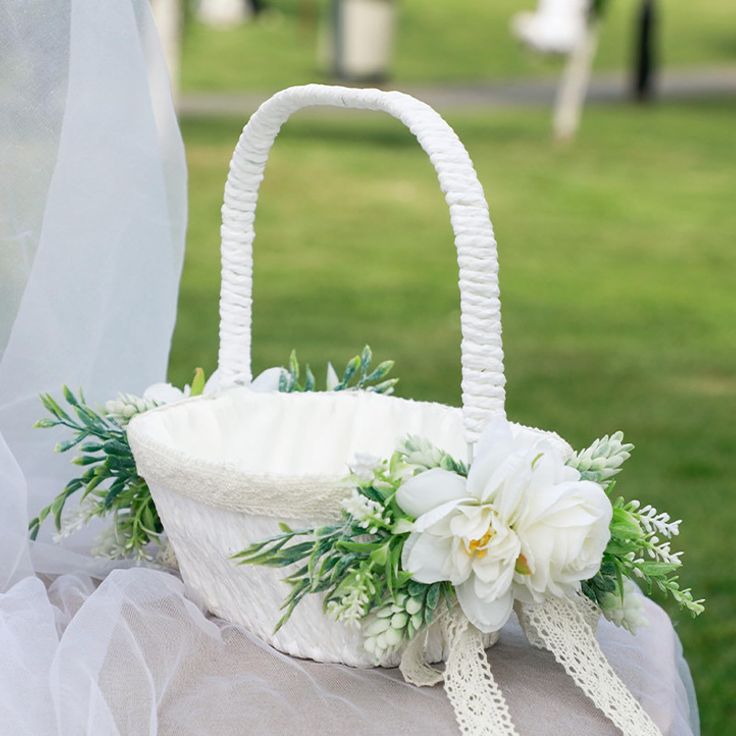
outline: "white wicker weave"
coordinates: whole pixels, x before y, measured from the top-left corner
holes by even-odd
[[[401,121],[410,129],[431,160],[448,203],[458,256],[461,302],[463,402],[467,440],[474,441],[492,413],[504,411],[504,378],[496,243],[484,194],[467,152],[450,126],[429,106],[404,93],[317,85],[288,88],[278,93],[262,105],[245,126],[231,161],[222,211],[222,274],[219,366],[225,381],[246,383],[251,380],[252,249],[256,203],[269,151],[283,123],[296,111],[306,107],[322,105],[384,111]]]
[[[226,389],[213,396],[191,399],[148,412],[131,422],[128,433],[140,474],[147,480],[178,560],[184,581],[213,613],[244,625],[282,651],[301,657],[371,667],[375,662],[362,648],[360,632],[328,619],[314,595],[303,601],[277,635],[272,634],[287,587],[280,580],[284,573],[267,568],[236,567],[228,557],[248,544],[276,532],[278,520],[306,526],[334,519],[346,490],[343,479],[356,451],[387,457],[406,433],[420,434],[464,460],[491,415],[504,413],[504,380],[496,244],[483,192],[465,148],[450,127],[427,105],[402,93],[311,85],[284,90],[264,103],[245,126],[231,161],[222,214],[222,273],[219,372]],[[434,165],[449,208],[458,253],[462,336],[462,409],[366,393],[260,394],[250,390],[252,251],[255,207],[268,153],[282,124],[296,110],[315,104],[385,111],[402,121],[414,133]],[[431,661],[443,656],[442,637],[433,633],[427,650]],[[380,664],[396,666],[400,654],[394,654]],[[540,432],[519,427],[518,432]]]

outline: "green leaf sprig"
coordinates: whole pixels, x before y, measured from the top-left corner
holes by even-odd
[[[613,502],[613,515],[611,525],[611,538],[604,553],[600,572],[587,584],[583,584],[583,592],[600,604],[606,592],[623,596],[623,578],[627,577],[644,586],[649,596],[656,589],[672,597],[679,607],[696,617],[704,611],[704,599],[695,599],[690,588],[681,588],[678,572],[682,564],[680,552],[673,553],[670,548],[670,539],[678,533],[679,522],[670,522],[666,514],[658,514],[650,505],[643,508],[637,500],[627,502],[619,496]]]
[[[613,511],[610,527],[611,536],[603,556],[600,570],[594,577],[582,583],[582,592],[605,611],[609,595],[613,594],[623,602],[624,592],[624,577],[644,586],[649,596],[656,589],[672,597],[679,607],[696,616],[704,611],[704,599],[695,599],[690,588],[681,588],[678,571],[682,564],[680,552],[672,553],[670,540],[679,533],[679,521],[672,522],[668,514],[659,512],[650,505],[642,507],[638,500],[629,501],[613,495],[617,482],[611,478],[619,473],[624,462],[629,458],[634,445],[625,443],[621,431],[595,441],[589,448],[574,454],[567,463],[579,471],[582,478],[600,483],[611,498]]]
[[[325,390],[332,391],[361,390],[389,395],[393,393],[399,378],[386,378],[394,366],[394,361],[390,360],[383,361],[374,368],[371,368],[373,357],[370,347],[366,345],[360,354],[355,356],[348,361],[340,378],[332,365],[328,362]],[[282,369],[279,385],[279,392],[308,392],[316,390],[316,380],[309,364],[305,365],[303,382],[300,382],[302,371],[295,351],[292,351],[287,367]]]
[[[99,410],[88,404],[81,389],[77,394],[64,385],[63,392],[65,408],[48,393],[39,397],[49,416],[35,423],[36,428],[64,428],[71,435],[57,444],[55,450],[61,453],[76,449],[79,453],[72,462],[85,470],[70,481],[60,493],[29,522],[29,535],[36,540],[42,524],[51,516],[59,537],[67,536],[95,518],[113,516],[112,532],[103,546],[96,548],[99,554],[116,558],[121,557],[151,558],[151,545],[161,545],[163,526],[145,480],[137,474],[134,458],[127,439],[127,424],[132,417],[157,406],[156,402],[123,393]],[[341,379],[337,377],[332,366],[328,366],[328,386],[329,390],[349,390],[360,388],[381,393],[391,393],[398,379],[384,379],[394,365],[393,361],[384,361],[371,371],[372,354],[367,345],[361,354],[349,360]],[[315,391],[314,377],[307,365],[304,385],[299,383],[300,366],[296,354],[292,351],[288,370],[283,368],[279,391]],[[195,396],[203,393],[206,381],[204,370],[197,368],[188,395]],[[66,514],[67,504],[72,497],[79,500],[79,508],[71,517]]]
[[[56,451],[62,453],[78,448],[79,453],[72,462],[85,469],[80,475],[70,480],[60,494],[29,523],[29,532],[32,539],[36,540],[41,524],[51,515],[58,533],[63,534],[63,513],[69,498],[78,493],[84,521],[113,514],[115,519],[116,541],[122,553],[144,556],[144,549],[150,542],[158,540],[163,528],[145,481],[138,475],[125,428],[115,419],[90,407],[81,391],[77,395],[65,385],[62,391],[69,409],[64,408],[48,393],[40,398],[51,417],[40,420],[35,426],[41,428],[63,427],[71,431],[71,437],[57,444]]]
[[[324,610],[337,620],[353,624],[368,623],[365,632],[366,649],[377,656],[416,634],[418,629],[430,623],[442,599],[449,604],[455,599],[452,585],[446,582],[427,585],[413,581],[410,574],[401,568],[401,555],[408,535],[411,519],[396,502],[397,489],[408,475],[427,469],[427,462],[434,467],[466,468],[442,452],[433,452],[426,446],[418,447],[415,438],[409,440],[387,461],[378,463],[367,477],[352,476],[355,486],[352,496],[344,501],[341,522],[335,525],[295,531],[285,524],[280,525],[281,532],[273,537],[251,544],[231,557],[238,564],[296,568],[283,580],[292,588],[282,604],[283,613],[276,626],[276,631],[286,623],[299,603],[308,594],[322,594]]]

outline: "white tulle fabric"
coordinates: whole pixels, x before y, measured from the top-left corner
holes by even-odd
[[[27,510],[38,510],[60,491],[60,482],[70,475],[69,457],[50,453],[59,435],[31,428],[39,415],[38,395],[42,390],[58,393],[62,384],[84,388],[90,401],[103,401],[121,390],[136,392],[164,376],[174,321],[186,218],[186,171],[181,142],[147,2],[127,0],[113,3],[9,0],[0,6],[0,45],[4,79],[0,89],[0,140],[3,159],[0,168],[0,291],[3,295],[0,350],[0,429],[27,487]],[[39,543],[33,554],[47,557],[48,573],[61,569],[59,549],[49,550]],[[83,550],[88,539],[79,538],[76,548]]]
[[[30,547],[25,534],[28,517],[55,494],[72,473],[66,457],[52,456],[53,432],[29,430],[39,411],[35,395],[66,383],[85,386],[91,399],[101,401],[121,390],[137,391],[163,378],[174,315],[185,222],[185,176],[183,155],[147,4],[141,0],[8,0],[0,5],[0,55],[3,71],[0,97],[0,585],[0,732],[37,736],[232,736],[288,733],[297,736],[394,733],[416,736],[457,734],[453,712],[441,688],[418,688],[404,683],[397,670],[354,670],[343,666],[312,663],[282,655],[235,626],[204,615],[175,575],[143,568],[115,569],[88,556],[89,539],[72,538],[60,546],[43,541]],[[551,656],[528,646],[516,624],[509,624],[490,653],[494,676],[503,690],[520,735],[539,733],[540,722],[549,736],[616,733]],[[649,626],[636,637],[603,623],[598,638],[610,664],[666,735],[691,736],[698,732],[693,690],[676,635],[663,611],[648,603]]]
[[[404,683],[398,670],[359,670],[337,665],[314,663],[280,654],[236,626],[207,618],[187,597],[180,581],[171,575],[149,570],[116,570],[97,589],[87,576],[67,575],[56,579],[47,591],[38,579],[24,579],[0,600],[0,645],[5,656],[0,671],[0,712],[9,733],[74,736],[200,736],[211,733],[226,736],[288,734],[296,736],[393,734],[455,736],[459,730],[450,704],[442,687],[420,688]],[[496,682],[502,690],[520,736],[543,733],[547,736],[620,736],[620,732],[591,703],[550,655],[530,647],[515,623],[510,623],[488,655]],[[665,613],[650,603],[646,610],[652,624],[636,638],[604,621],[597,636],[612,666],[667,736],[689,736],[698,730],[688,711],[687,676],[679,647]]]

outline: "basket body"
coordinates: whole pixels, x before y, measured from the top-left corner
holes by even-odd
[[[224,196],[221,233],[222,278],[220,304],[219,393],[155,409],[131,420],[127,433],[140,474],[146,479],[177,557],[184,580],[213,613],[243,625],[278,648],[295,656],[367,667],[376,663],[362,648],[362,633],[326,618],[318,596],[306,596],[277,635],[272,632],[288,589],[280,579],[290,571],[235,566],[230,555],[278,531],[279,520],[295,528],[320,525],[340,519],[340,502],[351,492],[344,480],[350,464],[358,454],[389,458],[407,434],[419,435],[459,459],[467,462],[469,451],[492,416],[506,416],[496,244],[484,194],[466,150],[448,124],[429,106],[403,93],[309,85],[283,90],[264,103],[245,126],[232,158]],[[314,394],[259,394],[248,388],[252,380],[251,357],[252,276],[255,209],[269,151],[282,125],[298,110],[317,105],[380,111],[399,119],[415,136],[434,167],[447,203],[458,257],[461,329],[462,409],[398,399],[364,391]],[[443,641],[429,629],[428,655],[433,661],[443,658]],[[396,665],[401,653],[396,651],[380,664]]]
[[[375,666],[375,659],[363,650],[361,631],[326,617],[320,596],[306,596],[280,631],[272,633],[288,588],[282,580],[289,570],[235,565],[230,556],[247,545],[277,533],[280,520],[296,528],[334,523],[339,516],[341,499],[352,491],[344,480],[356,450],[378,457],[387,457],[406,434],[420,434],[463,460],[467,452],[462,439],[462,415],[460,409],[368,393],[260,394],[241,387],[213,397],[190,399],[140,415],[129,425],[129,438],[142,476],[146,479],[179,562],[182,577],[195,598],[215,615],[242,625],[279,650],[300,657],[361,667]],[[428,657],[436,662],[444,657],[444,642],[439,633],[429,630]],[[379,663],[384,666],[396,666],[401,655],[398,650]],[[278,436],[285,447],[266,447]],[[518,432],[540,432],[519,426]],[[278,434],[268,430],[279,426]]]
[[[242,626],[277,649],[290,655],[322,662],[340,663],[356,667],[371,667],[378,664],[363,648],[361,630],[334,621],[323,613],[321,597],[307,596],[298,606],[287,623],[274,634],[274,626],[281,616],[280,606],[289,589],[282,579],[289,571],[263,567],[237,566],[228,558],[235,551],[244,546],[244,539],[253,541],[269,537],[278,532],[278,521],[275,517],[256,516],[215,507],[186,497],[161,485],[152,485],[150,489],[175,551],[183,579],[190,593],[215,615]],[[432,661],[444,659],[444,643],[438,631],[431,631],[429,642],[429,655]],[[294,527],[324,524],[326,519],[290,520]],[[385,667],[398,666],[401,655],[397,652],[378,663]]]
[[[408,649],[391,651],[378,663],[363,647],[362,631],[328,618],[319,595],[305,595],[281,630],[273,632],[290,587],[282,580],[292,572],[289,568],[236,566],[233,555],[276,534],[283,520],[296,530],[340,523],[342,502],[354,490],[346,477],[354,460],[368,474],[370,455],[378,461],[390,457],[407,435],[416,435],[467,464],[473,462],[474,448],[491,420],[502,424],[524,448],[543,438],[562,460],[573,450],[553,433],[505,423],[505,393],[496,243],[484,195],[468,155],[454,132],[430,107],[402,93],[309,85],[283,90],[262,105],[245,127],[232,158],[222,211],[220,337],[216,392],[157,408],[132,418],[127,433],[139,473],[147,482],[191,594],[214,614],[240,624],[276,648],[294,656],[361,667],[400,665],[406,682],[427,687],[443,681],[462,733],[516,735],[510,713],[483,650],[498,637],[483,637],[465,614],[444,616],[412,639]],[[317,105],[385,111],[403,122],[417,138],[433,164],[448,205],[458,255],[461,329],[462,410],[362,391],[287,393],[255,391],[251,367],[252,252],[256,202],[269,151],[282,124],[297,110]],[[592,633],[599,616],[598,608],[582,597],[577,603],[550,595],[540,604],[516,604],[517,612],[531,644],[548,649],[595,704],[627,736],[662,736],[655,725],[613,672]],[[443,659],[448,663],[441,674],[426,665]],[[508,461],[513,471],[517,457],[512,448]],[[502,458],[492,477],[497,475],[506,463]]]

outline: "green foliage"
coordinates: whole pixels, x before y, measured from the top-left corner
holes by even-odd
[[[566,463],[579,471],[582,479],[595,481],[607,487],[611,479],[619,473],[624,462],[629,459],[631,452],[634,448],[633,444],[623,442],[623,433],[619,431],[610,436],[606,435],[594,441],[592,445],[585,449],[576,453]]]
[[[425,438],[409,435],[400,446],[398,450],[399,457],[407,464],[418,470],[425,470],[437,467],[456,473],[464,477],[468,476],[468,468],[466,464],[453,458],[443,450],[433,445]]]
[[[660,514],[651,506],[642,507],[638,501],[627,502],[619,496],[612,502],[613,510],[610,527],[611,537],[603,556],[601,568],[593,578],[582,583],[582,593],[603,608],[607,594],[624,595],[623,579],[627,577],[645,586],[649,595],[656,588],[672,597],[679,606],[697,617],[704,609],[703,600],[694,600],[690,589],[681,589],[676,571],[681,567],[680,553],[671,553],[669,540],[679,533],[679,522],[671,522],[668,514]],[[619,473],[624,462],[629,459],[634,446],[623,442],[623,433],[618,432],[598,439],[589,447],[573,455],[567,463],[579,471],[582,478],[600,483],[611,495],[616,485],[612,478]]]
[[[283,614],[276,626],[276,631],[288,620],[296,606],[308,593],[324,593],[325,610],[339,620],[360,621],[387,596],[397,593],[408,581],[408,576],[399,569],[400,554],[405,537],[398,537],[383,529],[367,537],[365,529],[346,514],[342,524],[334,526],[296,531],[288,530],[268,540],[250,545],[232,557],[237,563],[278,567],[301,564],[297,570],[284,579],[292,588],[282,605]]]
[[[672,553],[668,540],[679,533],[679,522],[671,522],[666,514],[657,514],[656,510],[649,506],[641,508],[638,501],[627,502],[620,496],[613,501],[613,513],[610,527],[611,537],[604,553],[601,569],[592,579],[583,583],[582,590],[591,600],[602,606],[606,593],[616,593],[623,596],[623,578],[627,577],[644,586],[651,596],[655,588],[671,597],[681,608],[686,610],[694,617],[704,612],[703,599],[694,599],[690,588],[681,588],[677,572],[681,566],[681,553]],[[613,490],[613,482],[608,492]]]
[[[138,475],[124,426],[116,419],[97,411],[88,405],[81,390],[76,396],[66,385],[62,391],[68,408],[63,408],[50,394],[41,395],[42,403],[51,416],[36,423],[39,428],[65,427],[72,436],[56,445],[56,452],[66,452],[76,448],[79,452],[72,462],[85,469],[80,475],[70,480],[61,493],[30,522],[29,531],[32,539],[36,538],[41,525],[47,517],[51,516],[58,532],[63,533],[63,512],[70,497],[78,494],[84,522],[96,517],[114,516],[117,546],[120,555],[145,556],[145,549],[149,543],[158,541],[163,527],[145,481]]]
[[[41,395],[41,400],[50,417],[39,420],[35,426],[39,428],[64,427],[72,435],[56,445],[56,452],[79,451],[72,463],[84,468],[82,474],[70,480],[60,494],[29,523],[29,533],[32,539],[36,539],[41,526],[48,517],[52,517],[59,536],[66,536],[76,531],[95,517],[113,516],[113,535],[97,552],[106,556],[148,558],[151,553],[151,544],[160,544],[163,526],[145,480],[137,474],[135,462],[127,437],[126,425],[133,416],[156,407],[156,402],[123,393],[107,404],[104,410],[98,411],[87,403],[82,392],[77,395],[65,386],[62,393],[67,406],[63,408],[50,394]],[[367,345],[360,355],[349,360],[341,380],[337,378],[333,390],[364,390],[390,394],[398,379],[384,379],[393,366],[393,361],[384,361],[371,371],[372,354]],[[279,391],[315,391],[314,378],[307,365],[305,384],[299,384],[300,367],[296,355],[292,351],[288,370],[284,369]],[[202,368],[196,368],[188,395],[195,396],[203,393],[207,379]],[[65,519],[66,504],[72,496],[79,499],[79,507],[75,514]]]
[[[380,607],[373,610],[366,619],[364,626],[364,647],[379,661],[384,653],[412,639],[416,634],[433,621],[440,607],[440,601],[444,600],[450,607],[455,596],[453,586],[446,581],[432,584],[424,584],[411,580],[404,589],[396,595],[387,597]]]
[[[335,372],[331,363],[328,364],[325,386],[326,391],[362,390],[389,395],[393,393],[395,387],[398,382],[398,378],[386,379],[394,365],[394,361],[388,360],[371,369],[373,355],[370,347],[366,345],[361,353],[348,360],[340,378]],[[316,390],[316,381],[308,363],[304,371],[304,380],[300,384],[301,368],[295,351],[292,351],[287,368],[282,368],[279,384],[279,391],[286,392],[307,392]]]
[[[400,568],[401,553],[407,534],[394,534],[395,524],[406,517],[394,499],[400,483],[398,465],[383,464],[371,480],[360,484],[345,506],[354,512],[344,511],[342,522],[336,525],[295,531],[283,524],[281,533],[269,539],[251,544],[232,557],[239,564],[281,567],[298,564],[298,569],[284,579],[292,588],[282,605],[283,614],[276,626],[276,631],[288,620],[296,606],[308,593],[323,593],[325,610],[338,620],[354,622],[360,621],[373,609],[389,598],[397,596],[409,582],[411,576]]]
[[[354,473],[351,477],[355,484],[353,495],[344,501],[342,523],[331,526],[295,531],[283,523],[280,534],[250,545],[232,557],[239,564],[285,567],[299,564],[297,570],[284,579],[292,588],[282,605],[283,614],[276,626],[276,631],[287,621],[300,601],[309,593],[323,594],[325,611],[337,620],[354,623],[365,622],[366,648],[377,657],[384,651],[415,635],[417,631],[431,621],[441,600],[452,601],[455,593],[449,583],[426,585],[411,580],[411,574],[401,568],[401,558],[411,519],[396,502],[396,493],[405,478],[432,467],[467,470],[463,464],[455,461],[447,454],[416,438],[409,438],[389,460],[380,462],[367,472]]]

